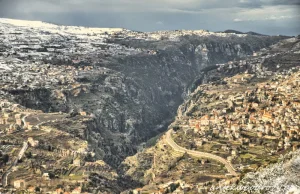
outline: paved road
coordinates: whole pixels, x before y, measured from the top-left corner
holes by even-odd
[[[234,168],[231,164],[231,163],[226,160],[223,158],[216,155],[204,152],[195,151],[193,150],[189,150],[178,145],[177,145],[171,137],[171,132],[172,134],[173,130],[168,130],[170,131],[167,131],[165,138],[166,141],[175,151],[183,153],[186,153],[195,157],[206,158],[214,160],[224,164],[229,173],[235,176],[238,176],[238,172],[237,174]]]
[[[28,142],[26,141],[27,142],[23,142],[23,146],[18,155],[18,160],[22,160],[21,159],[23,156],[28,147]]]
[[[21,121],[22,119],[24,126],[26,122],[26,118],[31,114],[26,113],[26,115],[21,119]]]

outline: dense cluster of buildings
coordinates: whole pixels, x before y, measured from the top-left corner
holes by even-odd
[[[297,73],[288,72],[274,73],[271,80],[264,82],[260,82],[255,85],[251,85],[246,81],[253,78],[253,75],[245,74],[240,74],[226,79],[229,88],[227,89],[222,86],[213,86],[209,84],[205,85],[199,86],[198,91],[204,93],[201,97],[195,100],[194,105],[189,117],[183,116],[180,120],[181,122],[179,126],[186,132],[191,130],[202,138],[194,138],[193,140],[196,146],[200,148],[205,144],[220,139],[225,140],[230,143],[221,147],[221,149],[229,153],[227,159],[230,160],[239,155],[239,151],[236,147],[234,141],[241,145],[249,147],[259,146],[263,140],[270,140],[278,144],[269,149],[269,154],[273,155],[283,150],[291,149],[296,150],[300,147],[299,141],[300,137],[300,130],[299,126],[300,120],[299,116],[300,110],[300,75],[299,70],[293,69]]]

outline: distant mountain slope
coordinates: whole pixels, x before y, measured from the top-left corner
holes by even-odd
[[[230,30],[225,30],[224,33],[228,33],[241,34],[255,35],[258,36],[267,36],[259,33],[258,33],[250,31],[248,32],[242,32],[234,30],[232,30],[228,29]]]

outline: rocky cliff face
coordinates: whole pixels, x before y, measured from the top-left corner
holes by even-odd
[[[72,27],[66,28],[50,25],[41,29],[28,27],[28,25],[16,26],[6,22],[2,25],[3,31],[1,36],[4,40],[9,33],[8,31],[16,30],[20,33],[13,34],[24,47],[13,47],[7,42],[1,43],[4,50],[1,55],[10,59],[10,64],[16,63],[15,59],[24,66],[28,67],[28,71],[32,77],[24,81],[24,77],[17,80],[8,83],[3,91],[17,102],[27,107],[48,112],[66,112],[74,114],[85,112],[94,118],[85,134],[90,146],[95,152],[97,157],[103,159],[113,166],[118,166],[125,157],[136,153],[138,145],[165,130],[176,114],[176,110],[183,100],[196,78],[202,79],[201,71],[218,63],[224,63],[230,60],[237,59],[250,55],[255,51],[273,44],[286,37],[276,37],[211,33],[205,32],[205,36],[191,32],[183,34],[175,34],[175,38],[166,38],[154,39],[152,33],[137,33],[133,36],[134,32],[123,30],[110,32],[99,31],[89,34]],[[31,34],[31,39],[25,41],[27,34]],[[25,68],[17,70],[20,74]],[[42,46],[37,49],[36,44]],[[29,65],[36,64],[33,68]],[[35,35],[36,39],[32,39]]]

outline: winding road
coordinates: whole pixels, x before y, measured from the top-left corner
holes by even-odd
[[[170,130],[166,132],[165,139],[166,141],[175,151],[188,154],[195,157],[206,158],[214,160],[219,162],[225,165],[226,168],[231,175],[238,176],[238,174],[230,162],[229,162],[223,158],[216,155],[204,152],[195,151],[193,150],[189,150],[180,146],[175,143],[171,136],[171,134],[173,131],[174,130]]]
[[[12,172],[12,168],[18,163],[18,159],[19,161],[23,156],[28,147],[28,142],[23,142],[23,146],[19,152],[17,157],[11,165],[7,170],[2,176],[2,186],[5,187],[8,185],[8,175]]]

